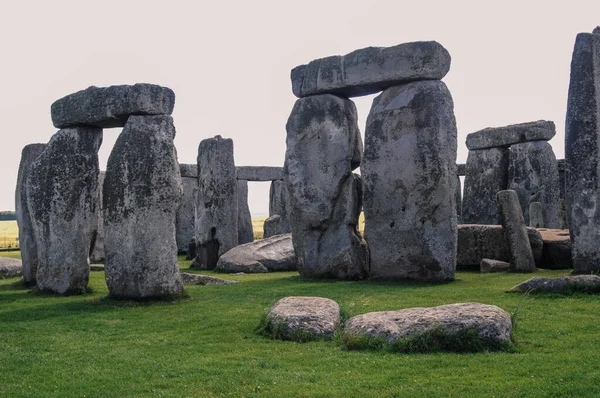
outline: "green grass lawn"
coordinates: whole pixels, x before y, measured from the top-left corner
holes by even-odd
[[[92,397],[148,396],[187,397],[232,396],[302,397],[481,396],[600,396],[600,297],[585,294],[524,296],[504,291],[532,275],[459,273],[455,282],[441,285],[419,284],[381,284],[366,282],[304,281],[295,273],[279,273],[239,276],[217,275],[240,281],[239,285],[186,287],[188,298],[177,302],[139,303],[107,299],[103,272],[91,272],[92,294],[68,297],[40,296],[15,283],[17,279],[0,280],[0,396],[39,397],[57,396]],[[278,299],[290,295],[313,295],[335,299],[350,316],[372,311],[473,301],[497,305],[510,312],[518,308],[515,352],[504,353],[456,354],[452,353],[414,354],[344,350],[332,342],[299,343],[269,340],[256,334],[255,330],[266,308]],[[552,276],[565,275],[565,271],[540,271],[537,275]],[[181,261],[183,268],[190,262]]]

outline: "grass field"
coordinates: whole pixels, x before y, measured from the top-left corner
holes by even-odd
[[[440,285],[407,283],[395,284],[301,280],[295,272],[237,276],[217,275],[242,282],[236,285],[186,287],[187,298],[177,302],[140,303],[108,299],[103,272],[92,272],[90,284],[94,293],[69,297],[39,296],[10,279],[0,281],[0,396],[43,397],[59,396],[88,397],[148,396],[155,397],[200,397],[223,396],[246,397],[297,397],[512,396],[600,396],[600,345],[598,341],[600,318],[600,299],[596,296],[579,294],[568,296],[555,295],[525,296],[504,291],[532,275],[458,273],[456,282]],[[396,354],[372,351],[346,351],[332,342],[295,343],[267,340],[254,331],[267,307],[287,295],[320,296],[335,299],[350,316],[371,311],[474,301],[497,305],[512,313],[517,312],[515,336],[517,345],[514,352],[470,354]],[[565,271],[540,271],[537,275],[554,276],[565,275]],[[190,262],[179,261],[184,270]]]

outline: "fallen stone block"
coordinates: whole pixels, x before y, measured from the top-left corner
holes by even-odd
[[[216,266],[215,271],[220,272],[234,273],[238,272],[253,273],[263,273],[273,271],[293,271],[297,270],[298,264],[293,248],[291,234],[285,234],[283,235],[277,235],[250,243],[240,245],[223,254],[219,259]]]
[[[23,275],[23,265],[21,260],[8,257],[0,257],[0,278],[8,278],[15,277]]]
[[[519,284],[510,289],[511,292],[519,292],[524,293],[528,292],[533,293],[568,293],[573,292],[596,293],[600,293],[600,276],[594,275],[577,275],[573,276],[567,276],[556,278],[551,278],[535,277]]]
[[[240,283],[237,281],[228,280],[216,277],[198,274],[186,273],[181,273],[181,278],[184,285],[227,285]]]

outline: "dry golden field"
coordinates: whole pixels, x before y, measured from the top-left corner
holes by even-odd
[[[0,221],[0,248],[14,247],[18,247],[18,228],[16,220],[9,220],[7,221]]]

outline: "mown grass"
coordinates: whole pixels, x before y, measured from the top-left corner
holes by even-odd
[[[92,272],[90,283],[93,293],[71,297],[39,296],[18,284],[16,278],[0,281],[0,396],[41,397],[63,396],[86,397],[152,396],[319,397],[468,396],[600,396],[600,345],[597,340],[600,321],[600,298],[587,294],[526,296],[504,293],[509,288],[532,276],[521,274],[483,274],[459,272],[455,282],[446,284],[386,283],[301,280],[295,272],[252,275],[217,275],[241,281],[238,285],[186,287],[187,298],[179,301],[137,302],[107,299],[103,272]],[[497,305],[510,312],[519,311],[515,338],[516,346],[511,352],[410,354],[368,350],[355,351],[342,349],[335,341],[294,342],[268,339],[255,332],[266,309],[279,299],[290,295],[327,297],[338,301],[349,317],[366,312],[474,301]],[[540,271],[539,276],[564,276],[566,271]]]

